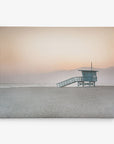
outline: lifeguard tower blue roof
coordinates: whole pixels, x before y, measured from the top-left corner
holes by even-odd
[[[90,72],[97,72],[99,71],[93,70],[77,70],[79,71]]]

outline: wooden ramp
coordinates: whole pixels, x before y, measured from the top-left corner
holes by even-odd
[[[59,83],[57,83],[57,87],[64,87],[77,82],[82,82],[83,81],[83,77],[72,77],[72,78],[65,80]]]

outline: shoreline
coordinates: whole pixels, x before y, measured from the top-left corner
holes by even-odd
[[[0,89],[5,88],[56,88],[60,89],[69,88],[92,88],[105,87],[114,87],[113,85],[98,85],[94,87],[93,86],[89,87],[90,86],[84,87],[74,87],[68,86],[70,87],[64,87],[60,88],[52,86],[45,86],[31,85],[24,85],[22,86],[0,86]]]

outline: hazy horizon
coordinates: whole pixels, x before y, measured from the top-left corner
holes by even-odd
[[[73,77],[81,76],[81,72],[77,70],[82,69],[90,69],[87,67],[83,67],[83,68],[67,70],[49,72],[45,73],[39,73],[41,74],[35,73],[15,73],[17,74],[9,73],[1,73],[0,76],[0,87],[19,86],[30,86],[51,87],[55,87],[57,82],[59,82],[70,78]],[[114,67],[110,67],[108,68],[97,68],[98,72],[97,74],[98,78],[96,85],[105,86],[114,86]],[[70,86],[76,86],[74,85],[76,84],[72,85]]]

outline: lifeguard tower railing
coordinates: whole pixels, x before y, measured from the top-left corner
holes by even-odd
[[[69,79],[63,81],[56,84],[58,88],[59,87],[64,87],[77,82],[79,87],[80,84],[81,85],[83,85],[81,86],[88,84],[86,85],[91,85],[95,82],[97,81],[97,76],[92,76],[94,77],[89,76],[91,77],[73,77]],[[83,83],[85,82],[89,82],[89,84],[87,83]],[[92,84],[92,82],[93,82],[93,83]]]

